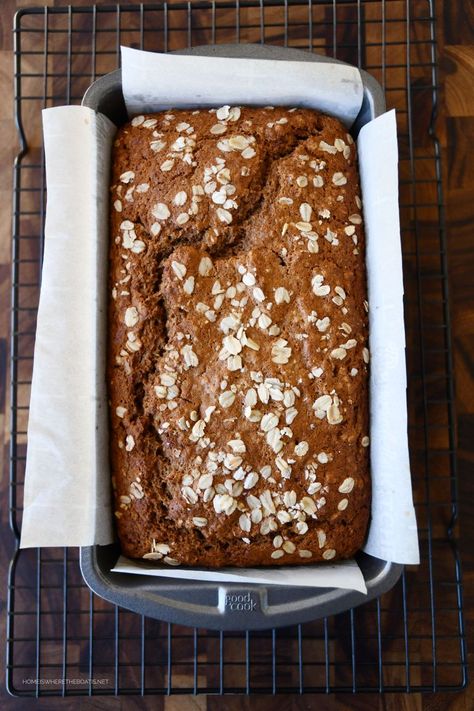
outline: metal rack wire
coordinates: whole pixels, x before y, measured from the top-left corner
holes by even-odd
[[[343,614],[311,623],[267,632],[219,633],[164,624],[118,609],[94,596],[82,582],[76,549],[15,550],[9,573],[6,679],[10,693],[25,696],[61,695],[403,691],[431,691],[460,688],[466,684],[466,656],[463,620],[461,570],[456,544],[457,499],[452,366],[440,154],[435,121],[438,98],[434,0],[219,0],[181,3],[22,9],[14,18],[15,108],[21,147],[14,168],[13,259],[12,266],[11,375],[10,522],[17,543],[21,524],[27,424],[36,313],[40,287],[45,207],[44,160],[41,143],[40,108],[79,102],[86,88],[97,77],[118,67],[120,44],[161,51],[214,42],[262,42],[304,48],[355,63],[373,73],[385,88],[388,106],[397,108],[400,155],[400,192],[406,302],[410,442],[416,506],[421,540],[422,565],[417,569],[407,568],[396,588],[378,600]]]

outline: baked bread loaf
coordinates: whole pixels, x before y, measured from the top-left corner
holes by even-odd
[[[308,109],[222,107],[216,110],[178,110],[137,117],[118,131],[112,158],[108,385],[111,417],[110,447],[118,533],[124,555],[167,563],[215,567],[299,564],[351,557],[363,544],[369,516],[367,300],[363,233],[355,143],[339,121]]]

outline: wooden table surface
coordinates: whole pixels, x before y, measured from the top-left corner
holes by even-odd
[[[443,177],[448,231],[447,235],[455,368],[460,515],[459,539],[464,571],[464,599],[468,636],[472,637],[474,622],[474,557],[472,545],[474,538],[474,409],[474,121],[474,3],[461,0],[437,1],[438,49],[444,98],[437,124],[443,151]],[[74,699],[43,698],[38,701],[11,698],[0,691],[0,703],[4,709],[23,709],[34,705],[49,709],[83,708],[118,709],[206,709],[224,711],[235,709],[376,709],[416,711],[472,711],[474,707],[474,684],[465,690],[454,694],[372,695],[289,696],[267,697],[189,697],[116,699],[112,698]],[[32,0],[2,0],[0,15],[0,304],[0,444],[3,448],[5,465],[0,483],[3,502],[1,520],[2,532],[0,550],[1,575],[0,598],[5,611],[6,569],[12,547],[12,538],[7,527],[7,506],[8,420],[4,412],[8,405],[7,367],[9,330],[12,161],[17,147],[13,118],[12,75],[12,16],[16,8],[46,4]],[[61,0],[50,0],[49,5],[67,5]],[[3,651],[5,646],[2,641],[0,664],[4,667]],[[5,633],[2,620],[1,637]]]

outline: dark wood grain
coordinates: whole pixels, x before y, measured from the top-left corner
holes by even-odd
[[[472,159],[474,138],[474,10],[471,2],[452,2],[437,2],[441,78],[445,89],[436,128],[442,144],[444,172],[443,188],[446,207],[448,252],[456,384],[457,460],[459,475],[459,539],[464,571],[464,595],[467,627],[471,641],[474,627],[474,555],[471,548],[474,534],[474,355],[474,163]],[[164,709],[168,711],[243,711],[248,709],[300,711],[310,709],[325,711],[365,710],[390,711],[471,711],[474,707],[474,689],[472,685],[462,693],[423,695],[363,695],[229,697],[115,698],[108,697],[88,699],[71,698],[13,699],[1,694],[1,707],[7,709],[46,708],[77,709],[82,707],[102,709]],[[0,352],[0,445],[5,465],[8,460],[8,422],[4,412],[8,412],[8,370],[5,364],[9,337],[11,163],[16,147],[16,137],[12,117],[12,37],[10,29],[14,12],[18,7],[49,4],[33,0],[2,0],[0,14],[0,206]],[[413,110],[416,117],[414,137],[415,151],[424,152],[429,142],[427,129],[430,119],[430,98],[420,76],[420,90],[413,93]],[[7,526],[7,508],[4,504],[1,515],[0,564],[3,582],[14,541]],[[351,37],[344,22],[355,18],[354,7],[338,8],[341,29],[337,39],[341,45]],[[405,62],[403,23],[387,25],[387,41],[401,41],[399,63]],[[432,225],[434,250],[436,246],[437,216],[428,211],[421,217],[427,235]],[[314,36],[315,46],[332,50],[332,33],[323,29]],[[214,672],[205,666],[206,655],[211,653],[213,640],[204,640],[202,649],[201,670],[210,680]],[[334,652],[345,656],[346,631],[342,626],[338,633],[338,648]],[[366,19],[379,19],[377,3],[363,5]],[[5,466],[0,479],[0,491],[3,502],[7,501],[7,470]],[[399,602],[394,596],[391,625],[396,628],[400,618]],[[401,12],[406,3],[392,0],[386,3],[388,13]],[[434,198],[427,187],[425,192],[419,189],[416,198],[420,203]],[[302,44],[307,42],[304,30],[296,28],[293,40]],[[136,649],[131,645],[122,652],[124,661],[133,660]],[[136,622],[131,615],[125,615],[120,621],[130,631]],[[4,625],[1,626],[0,663],[4,669]],[[403,109],[403,93],[391,97],[392,103]],[[292,648],[289,644],[282,647],[282,658],[291,659]],[[69,652],[80,660],[84,650],[79,645]],[[157,44],[147,48],[161,49],[159,33],[148,41]],[[29,137],[31,146],[40,146],[40,137],[39,133]],[[376,49],[368,47],[364,58],[369,64]],[[423,658],[424,649],[420,646],[411,653],[418,659]],[[5,584],[0,589],[1,607],[5,610]],[[406,274],[415,273],[415,264],[407,260]],[[410,623],[412,630],[424,622],[414,616]],[[50,5],[67,5],[67,0],[49,0]],[[422,267],[428,270],[434,265],[428,256]],[[437,314],[428,308],[423,317],[437,318]],[[64,87],[58,78],[54,91],[63,91]],[[400,114],[399,125],[402,131],[407,120]],[[423,58],[414,45],[412,58]],[[409,146],[401,142],[401,152],[406,155]],[[90,5],[89,0],[82,0],[74,5]],[[44,602],[45,611],[51,603],[46,595]],[[407,336],[413,339],[415,352],[416,331]],[[396,81],[404,82],[403,68]],[[423,465],[414,454],[415,467]],[[260,654],[270,656],[262,644]],[[231,667],[230,672],[238,677],[239,671]],[[341,48],[338,55],[343,60],[345,49]],[[331,21],[329,12],[320,19]],[[367,42],[373,28],[368,24]],[[413,373],[420,365],[412,362]],[[374,651],[368,647],[365,653],[370,656]],[[111,651],[104,648],[99,651],[105,655]],[[160,626],[156,623],[154,630],[159,634]],[[274,41],[271,33],[264,39]],[[163,673],[160,677],[156,683],[163,683]],[[104,619],[104,631],[109,623]],[[419,590],[422,600],[425,591]],[[397,653],[394,645],[390,653]]]

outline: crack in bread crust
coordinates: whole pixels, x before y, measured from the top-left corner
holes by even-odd
[[[111,424],[110,446],[118,533],[124,554],[174,564],[221,566],[301,564],[349,557],[363,545],[369,515],[367,311],[363,235],[355,146],[339,121],[308,110],[221,108],[217,111],[177,111],[138,117],[118,131],[113,154],[110,275],[108,380]]]

